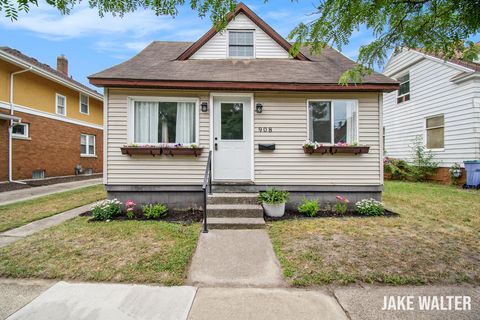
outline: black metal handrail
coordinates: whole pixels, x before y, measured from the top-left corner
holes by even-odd
[[[204,194],[203,215],[203,233],[208,233],[207,220],[207,187],[208,189],[208,194],[212,194],[212,186],[211,167],[211,163],[212,151],[209,151],[206,169],[205,172],[204,179],[202,187]]]

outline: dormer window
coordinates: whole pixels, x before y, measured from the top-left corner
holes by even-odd
[[[228,36],[229,42],[229,58],[254,58],[254,30],[229,30],[229,38]]]

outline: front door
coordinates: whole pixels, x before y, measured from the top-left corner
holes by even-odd
[[[214,97],[213,126],[214,135],[213,136],[213,176],[214,180],[251,180],[251,167],[252,149],[251,126],[251,97],[230,97],[221,96]]]

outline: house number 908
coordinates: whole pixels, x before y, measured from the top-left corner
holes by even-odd
[[[259,132],[266,133],[272,133],[273,131],[272,127],[259,127],[258,130],[259,128]]]

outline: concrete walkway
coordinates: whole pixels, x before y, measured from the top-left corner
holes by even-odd
[[[17,190],[4,192],[0,193],[0,205],[4,205],[13,203],[37,198],[43,196],[66,191],[72,190],[94,185],[101,184],[103,180],[101,178],[97,179],[91,179],[50,185]]]
[[[188,280],[189,284],[200,286],[269,287],[280,287],[284,286],[281,273],[281,269],[273,250],[269,237],[265,230],[223,230],[211,229],[207,234],[201,234],[196,251],[192,260]]]
[[[89,204],[76,208],[42,219],[35,221],[23,226],[0,233],[0,248],[40,231],[46,229],[64,222],[77,216],[89,210],[92,205],[93,204]]]
[[[197,320],[241,320],[245,319],[254,320],[288,320],[292,319],[299,320],[326,319],[350,320],[397,320],[404,319],[445,320],[449,319],[468,320],[480,319],[480,287],[464,286],[370,286],[366,287],[356,286],[318,288],[314,290],[305,290],[281,288],[201,288],[187,286],[173,287],[121,284],[89,283],[48,282],[39,280],[0,280],[0,320],[10,315],[8,319],[39,320],[46,319],[93,320],[97,319],[142,320],[158,319]],[[431,297],[464,296],[470,299],[471,310],[458,311],[442,310],[420,311],[417,302],[413,306],[414,310],[406,311],[391,310],[383,311],[384,296],[412,296],[414,301],[423,296]]]

